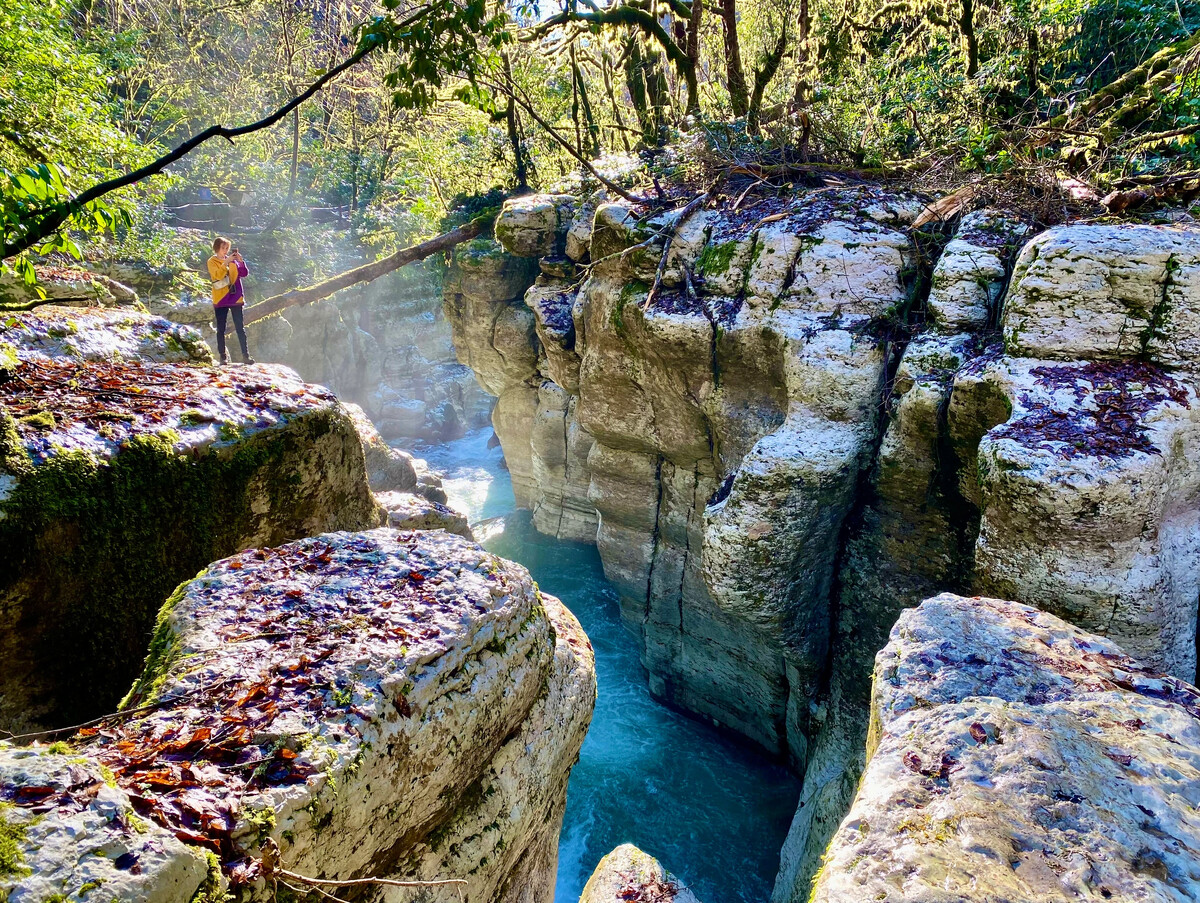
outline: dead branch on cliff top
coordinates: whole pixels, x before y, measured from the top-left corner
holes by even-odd
[[[674,239],[678,232],[688,220],[712,198],[725,178],[721,173],[706,191],[696,196],[683,207],[673,224],[666,233],[663,249],[655,275],[654,281],[643,306],[643,312],[647,311],[661,289],[669,255]]]

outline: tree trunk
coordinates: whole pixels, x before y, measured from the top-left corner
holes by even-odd
[[[811,29],[811,15],[809,7],[809,0],[800,0],[797,21],[797,66],[798,72],[797,79],[790,104],[790,112],[797,113],[806,108],[809,104],[810,84],[808,77],[809,51],[808,42]]]
[[[627,154],[631,148],[625,124],[616,95],[611,63],[606,51],[602,53],[602,72],[605,88],[609,98],[615,122],[624,148]]]
[[[699,113],[698,73],[700,69],[700,30],[704,9],[703,0],[692,0],[691,13],[688,24],[686,51],[690,66],[690,73],[685,72],[688,90],[687,113]]]
[[[728,92],[733,113],[735,117],[745,116],[749,109],[749,93],[742,65],[736,18],[736,0],[721,0],[721,15],[723,20]]]
[[[1040,64],[1039,41],[1036,29],[1031,26],[1028,31],[1027,38],[1026,70],[1027,88],[1027,97],[1031,98],[1035,97],[1039,89],[1039,74]]]
[[[351,286],[372,281],[403,266],[419,261],[480,235],[492,225],[493,217],[481,216],[464,225],[419,244],[400,250],[385,258],[344,272],[307,288],[292,290],[269,298],[247,309],[244,316],[245,323],[253,323],[292,307],[313,303]]]
[[[573,41],[570,45],[570,64],[572,97],[570,110],[575,138],[575,147],[578,154],[582,155],[584,151],[580,118],[579,87],[579,75],[576,60],[576,49]]]
[[[976,76],[979,67],[978,50],[978,43],[974,25],[974,0],[960,0],[961,6],[959,25],[967,77],[972,79]]]
[[[300,135],[299,110],[293,110],[292,147],[290,177],[288,193],[277,213],[263,228],[263,234],[273,233],[280,225],[293,203],[298,183],[298,159]]]
[[[646,85],[653,115],[653,138],[650,143],[655,147],[662,146],[666,139],[670,105],[670,89],[665,70],[665,60],[663,54],[655,49],[646,46],[644,60]]]
[[[642,136],[643,144],[650,145],[654,144],[654,117],[647,88],[646,63],[643,57],[641,42],[637,34],[629,33],[626,57],[624,66],[627,87]]]
[[[587,152],[594,157],[599,157],[601,153],[600,133],[582,74],[575,56],[575,48],[572,44],[572,65],[578,92],[579,100],[587,135]]]
[[[518,189],[524,191],[528,189],[528,168],[520,136],[520,127],[516,105],[511,99],[513,84],[510,56],[505,52],[501,56],[506,87],[509,89],[510,98],[506,112],[506,121],[508,136],[514,155],[514,172]]]
[[[759,134],[762,101],[765,90],[778,71],[786,52],[788,41],[786,22],[781,29],[776,45],[769,52],[761,68],[756,70],[754,84],[747,114],[747,134],[755,135]]]

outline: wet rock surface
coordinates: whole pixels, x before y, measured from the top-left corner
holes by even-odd
[[[1200,793],[1200,692],[1190,685],[1138,663],[1114,644],[1025,605],[944,594],[902,614],[876,661],[867,769],[854,804],[830,846],[814,895],[814,901],[947,901],[969,899],[1007,901],[1101,899],[1183,901],[1195,898],[1200,882],[1194,851],[1199,830],[1194,803]]]
[[[368,488],[362,450],[352,420],[326,389],[305,384],[287,368],[266,366],[218,369],[204,364],[157,363],[161,358],[207,359],[173,325],[147,315],[71,314],[60,309],[13,317],[0,331],[13,363],[0,387],[0,536],[6,552],[0,576],[0,653],[6,664],[0,679],[0,720],[8,730],[76,722],[111,708],[138,670],[157,609],[174,585],[213,559],[247,546],[266,545],[330,529],[374,527],[382,517]]]
[[[162,317],[150,316],[127,308],[109,309],[96,308],[72,309],[51,305],[30,312],[7,314],[0,329],[0,343],[20,347],[25,354],[88,361],[134,360],[149,363],[213,363],[213,356],[197,331]]]
[[[698,903],[695,895],[672,875],[653,857],[631,844],[623,844],[604,857],[597,866],[582,893],[579,903],[687,903]]]
[[[555,598],[538,593],[527,572],[454,535],[384,530],[327,534],[277,548],[252,550],[214,564],[180,589],[163,608],[142,676],[124,703],[131,715],[80,732],[64,750],[0,748],[4,818],[27,827],[16,834],[18,874],[0,876],[9,900],[25,900],[41,889],[82,897],[98,879],[129,888],[129,899],[190,901],[207,881],[213,895],[227,890],[238,899],[272,899],[278,882],[305,884],[296,875],[337,880],[373,876],[424,880],[463,879],[462,891],[472,900],[550,900],[567,778],[590,718],[596,690],[590,645],[576,621]],[[75,855],[78,842],[103,852],[98,863]]]
[[[5,800],[0,805],[0,827],[6,839],[4,868],[0,873],[0,891],[10,903],[41,903],[50,899],[79,901],[96,891],[110,899],[162,903],[189,900],[206,882],[210,866],[203,851],[182,842],[165,829],[138,816],[131,793],[117,786],[112,773],[96,762],[60,746],[52,750],[46,747],[20,748],[0,742],[0,786]]]

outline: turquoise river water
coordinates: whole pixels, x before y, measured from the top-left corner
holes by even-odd
[[[468,514],[479,540],[491,551],[526,566],[542,589],[560,597],[580,620],[595,648],[599,695],[594,718],[570,780],[560,851],[555,903],[576,903],[590,873],[603,855],[623,842],[632,842],[659,859],[707,903],[765,903],[769,898],[781,846],[798,799],[799,783],[786,769],[741,742],[652,700],[638,656],[636,636],[620,621],[617,596],[604,577],[597,552],[593,546],[557,541],[534,531],[528,512],[518,511],[500,449],[487,449],[488,429],[450,443],[415,450],[443,473],[451,504]]]

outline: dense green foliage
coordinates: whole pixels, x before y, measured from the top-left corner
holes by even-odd
[[[318,219],[350,226],[351,244],[388,251],[432,232],[460,197],[552,183],[577,167],[579,159],[655,147],[685,135],[717,164],[776,166],[808,161],[913,172],[934,170],[952,182],[974,172],[1035,174],[1043,181],[1072,175],[1102,192],[1152,177],[1191,172],[1196,156],[1199,0],[618,0],[602,6],[568,0],[538,10],[477,0],[383,0],[234,0],[226,5],[182,0],[13,0],[0,11],[0,227],[8,248],[38,211],[65,204],[83,188],[144,163],[216,123],[229,126],[256,121],[359,52],[362,60],[277,124],[235,140],[206,142],[162,174],[72,212],[71,229],[117,233],[106,253],[165,262],[181,257],[164,233],[164,208],[212,200],[247,205],[250,231],[274,233]],[[74,252],[74,242],[60,231],[33,250]]]

